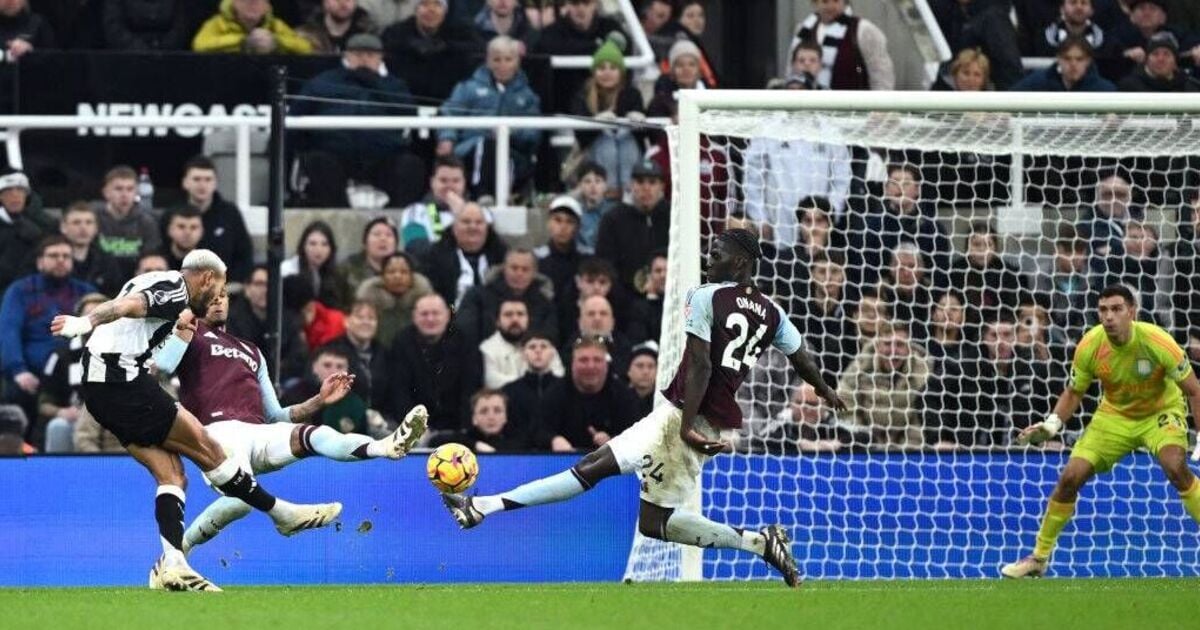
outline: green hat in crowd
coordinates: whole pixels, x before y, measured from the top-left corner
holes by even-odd
[[[597,68],[603,63],[607,62],[612,64],[623,72],[625,71],[625,62],[623,54],[618,46],[611,41],[606,41],[594,54],[592,68],[593,70]]]

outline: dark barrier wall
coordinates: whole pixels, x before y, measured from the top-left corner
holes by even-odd
[[[608,481],[574,502],[502,515],[467,533],[457,530],[424,477],[423,456],[400,461],[345,464],[313,459],[263,478],[268,488],[283,497],[303,501],[341,500],[346,504],[341,531],[307,532],[288,540],[277,535],[265,517],[254,513],[193,554],[194,565],[220,584],[441,582],[464,581],[613,581],[621,579],[631,545],[637,509],[637,485],[631,477]],[[823,578],[971,578],[995,576],[999,565],[1028,553],[1049,491],[1066,455],[916,454],[900,455],[831,455],[784,458],[751,456],[719,457],[706,471],[710,516],[736,524],[783,523],[793,532],[798,557],[807,576]],[[160,549],[153,518],[153,483],[133,461],[122,457],[0,458],[0,585],[141,585]],[[1059,576],[1122,576],[1197,575],[1200,571],[1197,529],[1149,456],[1141,453],[1084,490],[1077,515],[1064,533],[1052,572]],[[482,456],[479,491],[489,493],[566,468],[575,460],[568,456]],[[764,563],[742,553],[707,551],[705,575],[720,578],[768,577]],[[215,497],[190,468],[189,520]],[[722,492],[730,483],[753,488],[751,492]]]

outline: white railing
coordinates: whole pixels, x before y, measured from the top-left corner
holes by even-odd
[[[625,57],[625,67],[632,69],[639,69],[654,65],[655,60],[653,51],[642,27],[636,10],[629,0],[618,0],[618,5],[626,31],[631,36],[636,54]],[[591,69],[593,58],[589,55],[582,55],[566,56],[556,55],[551,57],[551,64],[552,68],[577,69]],[[557,19],[567,19],[562,17]]]
[[[235,202],[243,211],[250,207],[250,129],[266,130],[269,126],[269,116],[99,116],[49,115],[45,116],[0,116],[0,135],[4,140],[9,164],[15,168],[22,168],[20,133],[26,130],[86,130],[104,129],[137,130],[134,135],[149,135],[154,128],[181,129],[211,129],[232,128],[236,134],[235,164],[236,180]],[[284,126],[290,130],[331,130],[338,129],[371,130],[486,129],[495,132],[496,152],[496,186],[495,197],[497,207],[507,207],[511,185],[508,167],[510,152],[511,131],[515,129],[562,130],[598,130],[611,129],[612,125],[583,119],[559,117],[463,117],[453,116],[431,117],[391,116],[287,116]],[[650,122],[667,123],[667,119],[657,119]]]

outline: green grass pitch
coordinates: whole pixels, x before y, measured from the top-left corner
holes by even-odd
[[[391,628],[433,628],[441,630],[480,630],[496,628],[642,628],[827,629],[920,628],[1013,628],[1157,630],[1200,628],[1200,579],[1051,580],[997,581],[938,581],[808,582],[800,590],[788,590],[778,582],[676,584],[412,585],[303,587],[231,587],[223,594],[153,592],[146,589],[0,589],[0,628],[86,628],[93,630],[136,628],[208,629]]]

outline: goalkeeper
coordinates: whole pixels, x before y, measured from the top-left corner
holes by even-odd
[[[1177,489],[1188,513],[1200,524],[1200,483],[1185,462],[1188,442],[1184,393],[1195,418],[1200,410],[1200,386],[1185,353],[1165,330],[1153,324],[1135,321],[1137,302],[1132,290],[1123,285],[1111,285],[1101,292],[1098,304],[1100,324],[1087,331],[1075,350],[1070,382],[1047,419],[1022,431],[1017,443],[1039,444],[1054,437],[1077,410],[1084,394],[1096,377],[1101,381],[1102,399],[1088,427],[1076,444],[1050,498],[1032,554],[1001,568],[1001,574],[1007,578],[1042,577],[1046,572],[1049,558],[1062,529],[1074,514],[1076,498],[1081,487],[1097,472],[1106,472],[1129,453],[1142,446],[1152,453],[1158,460],[1171,484]],[[1192,457],[1200,460],[1200,447]]]

